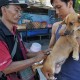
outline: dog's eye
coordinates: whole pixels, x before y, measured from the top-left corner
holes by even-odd
[[[72,22],[70,22],[69,25],[72,26],[75,24]]]

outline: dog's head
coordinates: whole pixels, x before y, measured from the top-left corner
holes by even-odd
[[[61,24],[66,24],[66,29],[65,27],[64,35],[74,35],[72,34],[76,31],[80,31],[80,14],[74,13],[76,14],[70,14],[63,20]]]

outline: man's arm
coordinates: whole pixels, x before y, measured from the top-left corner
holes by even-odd
[[[44,53],[45,52],[38,52],[38,56],[37,54],[35,57],[28,59],[20,61],[15,61],[13,62],[11,58],[11,56],[9,52],[8,46],[7,45],[4,41],[0,41],[0,71],[1,71],[6,74],[7,74],[19,71],[27,68],[28,67],[32,66],[32,64],[42,60],[47,57],[46,56]]]
[[[63,21],[59,21],[59,22],[54,23],[52,27],[52,33],[49,45],[49,48],[52,48],[54,46],[56,39],[56,33],[57,29],[59,26],[59,24]]]
[[[56,24],[54,23],[52,27],[52,32],[50,41],[49,46],[49,48],[52,48],[55,42],[55,34]]]
[[[28,58],[31,58],[36,56],[40,53],[38,52],[32,52],[28,49],[27,48],[28,53],[26,54]]]
[[[40,54],[30,59],[23,60],[21,61],[17,61],[13,62],[10,64],[9,65],[6,69],[3,70],[3,73],[7,74],[20,71],[21,70],[25,69],[31,66],[32,66],[32,64],[42,60],[42,59],[46,58],[46,55],[42,54]]]

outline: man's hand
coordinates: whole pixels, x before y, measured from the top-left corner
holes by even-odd
[[[35,57],[36,61],[38,62],[45,59],[45,58],[48,56],[44,54],[47,54],[43,51],[39,51]]]
[[[48,55],[51,53],[52,49],[53,48],[49,48],[45,50],[45,54]]]

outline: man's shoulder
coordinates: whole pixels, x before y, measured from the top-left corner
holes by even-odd
[[[58,28],[62,21],[58,21],[60,22],[55,22],[52,27],[52,28],[55,32],[57,28]]]
[[[60,22],[56,22],[52,25],[54,26],[57,26],[61,24],[62,21],[58,21]]]

